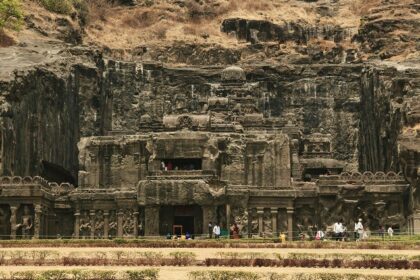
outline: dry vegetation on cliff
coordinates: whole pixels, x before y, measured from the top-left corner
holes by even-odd
[[[242,61],[253,60],[282,59],[292,63],[296,59],[303,61],[301,56],[318,57],[329,63],[341,62],[341,53],[355,50],[357,62],[371,58],[386,59],[397,61],[416,60],[418,45],[415,25],[420,19],[414,0],[387,1],[381,0],[342,0],[338,1],[324,0],[313,1],[293,0],[266,0],[262,1],[242,0],[137,0],[135,5],[126,5],[132,1],[118,0],[12,0],[16,2],[21,1],[25,14],[26,29],[17,38],[18,43],[22,37],[30,42],[40,37],[58,40],[73,44],[84,44],[96,46],[110,50],[114,55],[117,51],[124,53],[143,48],[155,52],[150,59],[156,60],[161,54],[155,53],[180,53],[185,51],[181,46],[192,45],[195,53],[209,53],[213,50],[221,49],[236,52]],[[221,30],[224,20],[237,18],[259,22],[265,22],[295,33],[296,37],[305,36],[304,42],[291,40],[266,42],[264,51],[243,51],[249,44],[249,40],[238,40],[234,33]],[[10,45],[14,43],[12,37],[3,35],[3,45]],[[311,38],[313,30],[336,35],[326,36],[320,33]],[[177,61],[177,59],[163,58],[163,62]],[[344,39],[334,40],[337,34]],[[141,59],[145,59],[144,52]]]

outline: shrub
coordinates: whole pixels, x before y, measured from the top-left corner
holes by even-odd
[[[87,24],[98,21],[99,20],[105,22],[107,19],[110,10],[113,6],[112,2],[105,0],[90,0],[88,1],[83,1],[87,7],[87,12],[86,17],[85,24]],[[84,18],[80,16],[78,16],[82,19]]]
[[[235,271],[194,271],[189,273],[189,275],[190,279],[195,280],[240,280],[238,279],[245,280],[257,280],[262,278],[259,274],[251,272]]]
[[[195,261],[196,257],[196,256],[194,253],[190,252],[181,252],[177,251],[175,252],[171,252],[169,255],[173,258],[174,262],[174,265],[190,265]]]
[[[134,13],[126,16],[123,20],[123,24],[126,26],[134,28],[143,28],[148,27],[152,25],[158,21],[158,15],[156,14],[152,11],[146,11],[137,11]]]
[[[22,10],[20,2],[20,0],[3,0],[1,1],[0,2],[0,30],[4,28],[7,28],[15,30],[19,30],[21,27],[23,23],[24,16]]]
[[[137,271],[126,271],[127,276],[127,280],[157,280],[158,278],[158,272],[160,272],[156,269],[145,269],[147,270]]]
[[[74,10],[73,5],[73,1],[71,0],[39,0],[41,5],[43,6],[48,10],[55,13],[70,15]]]

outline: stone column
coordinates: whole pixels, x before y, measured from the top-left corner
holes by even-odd
[[[257,180],[256,184],[260,187],[264,186],[263,185],[264,180],[263,179],[264,175],[263,177],[264,170],[263,165],[263,160],[264,154],[259,154],[257,155],[258,163],[258,173]]]
[[[138,225],[139,216],[139,213],[136,208],[133,213],[134,219],[134,238],[137,238],[139,233],[138,232],[139,223]]]
[[[42,230],[43,232],[44,237],[48,238],[49,236],[48,237],[49,231],[49,222],[50,216],[48,215],[50,215],[49,211],[47,207],[44,207],[43,209],[44,225],[44,229]]]
[[[271,217],[272,221],[271,222],[272,226],[272,230],[273,236],[277,236],[278,230],[277,222],[278,214],[278,209],[276,208],[271,208]]]
[[[90,239],[94,239],[95,237],[95,210],[90,210],[90,214],[89,212],[90,218],[90,222],[91,226],[90,233]]]
[[[288,241],[292,241],[293,239],[293,219],[294,209],[290,207],[291,208],[287,208],[287,218],[288,236]]]
[[[258,223],[258,232],[261,236],[264,231],[263,226],[263,220],[264,208],[260,207],[257,207]]]
[[[230,232],[231,218],[230,220],[231,213],[231,209],[230,204],[226,204],[226,225],[228,232],[228,237],[230,236]]]
[[[412,226],[413,230],[413,234],[420,234],[420,211],[413,213]]]
[[[202,234],[204,235],[208,235],[208,225],[211,220],[210,216],[211,212],[211,207],[213,206],[202,206],[203,220],[203,227]],[[212,221],[213,224],[216,221]]]
[[[104,210],[104,239],[108,239],[109,235],[109,212],[108,210]]]
[[[40,238],[41,228],[42,207],[40,204],[36,204],[35,206],[34,204],[34,210],[35,214],[34,221],[34,237],[35,239],[39,239]]]
[[[159,235],[159,211],[160,207],[158,206],[146,206],[145,209],[145,223],[144,228],[145,232],[145,236],[148,236]]]
[[[122,209],[120,209],[117,214],[117,237],[122,238],[123,236],[123,217],[124,213],[123,213]]]
[[[79,210],[76,210],[75,215],[74,213],[75,218],[74,229],[74,236],[77,240],[80,236],[80,215],[81,215]]]
[[[19,207],[19,205],[10,205],[11,216],[10,217],[11,231],[10,238],[12,239],[16,239],[16,231],[17,215],[17,211]]]
[[[252,230],[252,214],[253,212],[251,208],[248,208],[248,221],[247,225],[248,229],[248,237],[251,238],[253,233]]]
[[[252,158],[251,162],[252,170],[252,185],[257,185],[257,168],[256,164],[255,155],[253,155]]]
[[[246,185],[252,185],[252,155],[246,155],[246,163],[247,161],[246,168],[245,176],[246,180]]]

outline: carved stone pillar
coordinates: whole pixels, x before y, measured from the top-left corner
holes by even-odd
[[[158,206],[146,206],[145,209],[145,226],[144,228],[145,232],[145,236],[149,236],[158,235],[159,233],[159,211],[160,207]]]
[[[257,155],[258,165],[257,181],[256,184],[260,187],[264,186],[263,185],[263,175],[264,171],[263,164],[263,160],[264,154],[259,154]]]
[[[287,220],[288,236],[288,240],[291,241],[293,240],[293,219],[294,209],[292,208],[287,208]]]
[[[10,218],[11,230],[10,238],[12,239],[16,239],[16,231],[17,215],[17,211],[19,207],[19,205],[11,205],[10,208],[11,214]]]
[[[123,213],[122,209],[120,209],[117,214],[117,237],[121,238],[123,235],[123,217],[124,213]]]
[[[248,185],[252,185],[252,155],[246,155],[246,168],[247,168],[245,173],[246,183]]]
[[[110,211],[106,210],[104,212],[104,238],[107,239],[108,239],[109,235],[109,212]]]
[[[90,231],[90,239],[94,239],[95,237],[95,210],[90,210],[89,217],[90,215],[90,222],[91,226]]]
[[[133,213],[134,219],[134,233],[133,231],[134,238],[137,238],[139,233],[139,227],[138,223],[139,219],[139,213],[136,208]]]
[[[278,230],[277,222],[278,214],[278,209],[276,208],[271,208],[271,214],[272,232],[273,236],[277,236]]]
[[[228,231],[228,238],[230,234],[231,218],[230,220],[231,216],[231,209],[230,204],[226,204],[226,227]]]
[[[42,209],[42,206],[39,204],[35,204],[37,205],[34,205],[34,210],[35,214],[34,221],[34,237],[35,239],[39,239],[40,238],[41,228]]]
[[[203,221],[202,234],[205,235],[209,234],[208,231],[208,225],[210,221],[210,214],[209,216],[211,209],[210,211],[211,206],[202,206]]]
[[[79,210],[76,210],[75,215],[74,213],[75,218],[74,231],[74,236],[77,240],[79,238],[80,234],[80,215],[81,215]]]
[[[263,220],[264,208],[260,207],[257,207],[258,223],[258,232],[261,236],[262,235],[264,231],[263,224]]]
[[[257,173],[256,158],[254,154],[252,157],[251,163],[252,169],[252,184],[253,186],[257,185]]]
[[[216,207],[217,206],[202,206],[203,220],[203,228],[202,230],[203,234],[208,235],[209,235],[209,232],[208,225],[211,221],[213,226],[214,226],[217,221],[216,212],[217,212]]]
[[[42,215],[44,219],[43,228],[43,229],[41,228],[42,231],[45,238],[48,238],[49,236],[49,213],[50,215],[49,210],[47,207],[44,207],[43,210],[43,215]]]

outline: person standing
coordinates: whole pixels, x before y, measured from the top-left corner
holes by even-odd
[[[388,231],[387,229],[388,235],[391,239],[393,236],[393,232],[394,232],[391,226],[389,226]]]
[[[210,240],[212,238],[213,230],[213,226],[211,220],[208,225],[208,231]]]
[[[219,239],[220,233],[220,228],[217,223],[216,223],[213,229],[213,233],[215,237],[215,239]]]
[[[341,219],[340,221],[335,223],[333,229],[335,240],[338,241],[343,238],[343,234],[344,230]]]
[[[382,240],[384,240],[385,232],[384,227],[381,225],[379,228],[379,235],[381,236]]]
[[[355,226],[355,232],[357,233],[357,237],[356,241],[360,241],[361,240],[363,236],[363,232],[364,228],[363,227],[362,220],[363,219],[359,218],[358,222]]]

